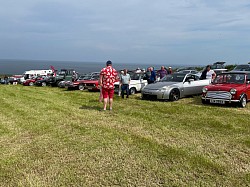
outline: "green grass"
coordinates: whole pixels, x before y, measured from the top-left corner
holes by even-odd
[[[182,99],[176,102],[156,102],[140,100],[140,93],[124,100],[115,96],[113,111],[99,111],[103,106],[98,101],[98,93],[83,91],[67,91],[63,89],[47,87],[26,87],[19,85],[0,85],[0,104],[1,108],[0,123],[0,186],[114,186],[250,186],[250,104],[245,109],[225,106],[201,105],[200,96]]]

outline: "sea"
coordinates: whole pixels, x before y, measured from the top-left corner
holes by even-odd
[[[56,70],[65,69],[73,69],[80,74],[82,74],[92,72],[96,72],[100,71],[104,66],[105,68],[105,62],[100,62],[68,61],[61,61],[39,60],[30,60],[8,59],[0,59],[0,74],[2,75],[6,74],[11,75],[20,75],[24,73],[25,71],[30,70],[40,70],[51,69],[50,66],[53,66]],[[160,69],[161,66],[165,66],[167,67],[171,66],[172,68],[185,67],[185,65],[162,64],[153,64],[133,63],[129,63],[125,64],[121,63],[117,63],[113,62],[113,67],[117,70],[121,70],[123,69],[134,70],[138,68],[145,69],[152,66],[156,69]]]

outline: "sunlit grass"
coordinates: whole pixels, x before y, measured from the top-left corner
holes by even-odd
[[[250,131],[249,122],[250,106],[244,109],[225,106],[202,105],[199,96],[182,99],[176,102],[156,102],[140,100],[140,94],[132,96],[128,99],[122,99],[116,96],[114,102],[113,111],[100,111],[102,104],[98,102],[98,93],[83,91],[67,91],[63,89],[47,87],[30,87],[6,85],[0,85],[0,103],[1,107],[0,120],[0,186],[7,186],[153,186],[248,186],[250,182]]]

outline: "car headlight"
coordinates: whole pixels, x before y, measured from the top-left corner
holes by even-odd
[[[169,87],[167,86],[165,86],[161,88],[160,87],[159,91],[165,91],[169,89]]]
[[[237,90],[233,88],[230,90],[230,92],[232,95],[236,94],[236,92]]]
[[[208,90],[205,86],[202,90],[203,93],[207,93],[207,89]]]

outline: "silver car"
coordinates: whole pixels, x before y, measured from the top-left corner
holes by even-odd
[[[199,76],[192,74],[179,73],[175,73],[173,74],[169,74],[164,77],[158,82],[151,84],[146,85],[142,90],[141,95],[142,93],[142,99],[157,100],[165,100],[176,101],[180,98],[182,98],[186,96],[200,94],[202,93],[202,88],[207,85],[211,83],[211,79],[199,80]]]

